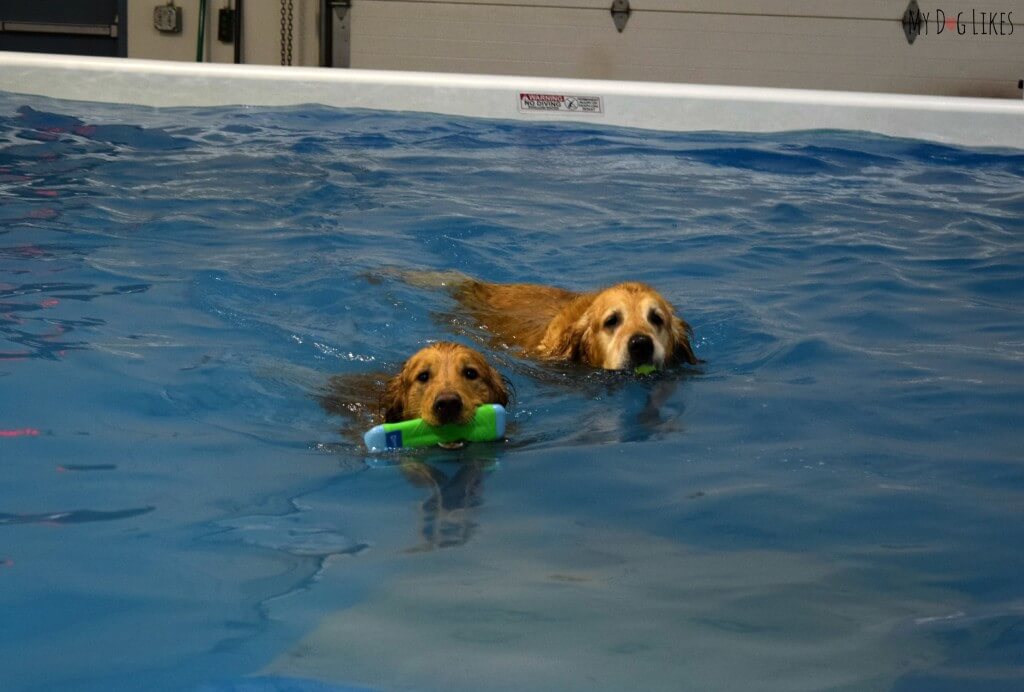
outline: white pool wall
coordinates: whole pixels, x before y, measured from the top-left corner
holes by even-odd
[[[282,106],[308,104],[531,121],[546,120],[570,121],[678,132],[723,131],[756,133],[824,129],[854,130],[970,146],[1024,148],[1024,102],[1015,100],[943,97],[615,81],[243,65],[208,64],[0,52],[0,91],[76,100],[161,107],[246,105],[251,106]],[[519,97],[521,93],[601,97],[601,113],[546,113],[521,111]]]

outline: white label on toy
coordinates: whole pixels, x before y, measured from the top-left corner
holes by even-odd
[[[519,93],[519,111],[525,113],[562,113],[603,114],[603,109],[602,97],[596,96],[566,95],[526,93]]]

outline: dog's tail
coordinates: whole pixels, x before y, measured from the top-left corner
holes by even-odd
[[[373,284],[385,280],[398,280],[417,288],[428,289],[442,289],[452,292],[466,285],[475,281],[472,277],[457,270],[424,270],[406,269],[394,267],[387,267],[370,273],[366,276]]]

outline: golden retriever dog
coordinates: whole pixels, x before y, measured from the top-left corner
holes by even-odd
[[[342,375],[331,378],[328,392],[320,399],[328,411],[355,418],[362,424],[399,421],[420,418],[433,425],[469,423],[479,405],[491,403],[507,406],[509,399],[509,385],[478,351],[460,344],[449,342],[437,342],[424,347],[405,361],[399,372],[390,378],[377,374]]]
[[[351,419],[342,432],[355,443],[371,425],[421,418],[434,425],[469,422],[478,406],[489,403],[509,405],[511,387],[481,353],[469,347],[449,342],[437,342],[424,347],[407,359],[397,374],[355,373],[332,377],[320,400],[326,411]],[[420,534],[422,541],[414,550],[429,550],[461,545],[468,541],[476,528],[475,510],[482,503],[483,480],[494,453],[488,449],[467,450],[454,457],[460,462],[455,470],[445,470],[414,456],[406,456],[400,463],[400,470],[409,482],[428,493],[420,507]],[[445,446],[453,450],[461,445]]]
[[[596,291],[581,293],[550,286],[530,284],[502,284],[485,282],[454,272],[420,272],[400,274],[412,285],[445,287],[471,316],[506,346],[520,348],[529,356],[543,360],[571,361],[611,370],[632,369],[643,365],[660,369],[677,363],[700,364],[691,346],[692,328],[675,311],[672,305],[652,287],[640,282],[626,282]]]
[[[437,342],[422,349],[408,359],[397,374],[388,381],[382,400],[384,422],[394,422],[422,417],[429,425],[464,424],[471,420],[479,406],[487,403],[508,404],[508,386],[501,376],[478,351],[453,342]]]

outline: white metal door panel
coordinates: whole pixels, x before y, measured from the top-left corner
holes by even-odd
[[[970,24],[970,8],[958,27],[951,5],[940,23],[937,7],[921,6],[923,26],[913,45],[908,42],[900,21],[907,4],[882,0],[840,2],[828,0],[630,0],[631,13],[621,34],[613,23],[608,0],[353,0],[351,67],[362,68],[525,75],[978,96],[1021,97],[1016,84],[1024,75],[1024,1],[1010,0],[990,8],[1003,23],[994,33],[990,22]]]

